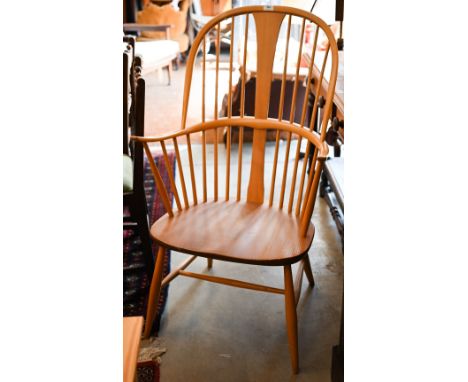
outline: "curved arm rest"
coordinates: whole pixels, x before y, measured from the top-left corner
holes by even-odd
[[[298,125],[281,122],[275,119],[271,119],[261,120],[249,117],[245,117],[241,118],[234,118],[232,119],[224,118],[194,125],[189,128],[179,130],[175,132],[158,136],[131,136],[130,139],[143,143],[150,143],[161,142],[173,139],[178,137],[212,129],[229,126],[242,126],[264,130],[275,129],[292,133],[299,135],[307,139],[318,149],[317,158],[322,161],[326,159],[328,156],[329,151],[328,144],[320,141],[320,137],[317,133],[306,128],[300,127]]]

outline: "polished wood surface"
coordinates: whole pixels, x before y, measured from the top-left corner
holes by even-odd
[[[271,85],[273,64],[276,48],[276,43],[282,22],[285,15],[281,13],[254,13],[254,18],[257,30],[257,77],[255,99],[255,117],[259,119],[264,119],[268,117],[268,110]],[[258,203],[263,203],[264,193],[264,156],[266,136],[266,131],[254,130],[253,137],[251,169],[249,183],[247,201]]]
[[[299,366],[298,359],[298,337],[296,304],[296,300],[294,290],[291,266],[287,264],[284,268],[285,296],[285,309],[287,328],[289,347],[291,358],[291,363],[292,369],[294,374],[297,374]]]
[[[158,220],[151,228],[151,234],[154,240],[163,245],[179,251],[216,259],[244,263],[267,265],[282,265],[295,262],[308,250],[312,241],[314,232],[314,227],[311,223],[306,236],[301,236],[299,228],[300,220],[294,215],[279,209],[247,202],[218,202],[210,201],[180,212],[175,212],[172,218],[166,215]]]
[[[311,287],[314,281],[307,255],[314,236],[314,227],[311,222],[323,161],[328,157],[328,147],[325,141],[326,127],[331,115],[338,65],[338,52],[333,33],[323,21],[308,12],[288,7],[253,6],[236,8],[211,19],[198,34],[188,57],[183,98],[181,131],[157,137],[132,137],[144,146],[147,156],[151,155],[149,144],[160,144],[164,154],[172,141],[176,155],[179,182],[170,181],[170,187],[179,200],[182,194],[184,198],[184,205],[176,200],[176,206],[171,206],[158,169],[150,162],[157,188],[167,212],[151,228],[152,239],[160,245],[150,290],[144,336],[149,336],[161,287],[179,276],[192,277],[221,284],[273,293],[284,294],[287,326],[292,369],[295,374],[299,369],[296,303],[300,297],[300,282],[305,272]],[[194,63],[200,49],[206,54],[205,42],[209,36],[216,36],[216,41],[220,41],[220,23],[227,20],[236,26],[236,18],[256,33],[256,91],[254,116],[243,116],[245,105],[241,105],[241,116],[232,116],[232,97],[227,96],[226,119],[218,116],[218,94],[220,62],[220,47],[216,46],[215,73],[212,83],[202,85],[202,103],[201,122],[190,127],[186,125]],[[313,23],[330,41],[323,61],[329,65],[327,90],[322,94],[326,102],[321,113],[319,134],[304,125],[307,96],[298,110],[304,116],[298,124],[294,119],[298,86],[301,79],[299,66],[303,50],[316,48],[303,46],[303,38],[299,36],[298,50],[294,52],[296,59],[291,100],[287,99],[283,88],[280,102],[282,107],[288,102],[292,102],[289,118],[268,118],[271,85],[278,38],[283,24],[290,33],[292,17],[300,19],[300,34],[304,34],[306,23]],[[284,267],[285,285],[284,289],[200,273],[193,273],[185,270],[195,258],[191,256],[162,281],[162,255],[166,248],[208,259],[208,267],[213,266],[213,259],[231,262]],[[206,135],[211,134],[217,136],[220,130],[226,131],[226,171],[218,171],[221,161],[217,138],[214,142],[212,182],[208,182],[206,171],[207,164]],[[267,132],[276,133],[275,162],[281,159],[285,164],[280,172],[275,168],[272,175],[265,171],[265,140]],[[292,145],[303,141],[314,154],[306,172],[308,161],[301,161],[299,147],[291,151]],[[230,133],[233,128],[239,128],[238,159],[231,161],[231,142]],[[203,135],[201,155],[194,157],[190,138],[199,132]],[[239,51],[244,53],[241,85],[245,86],[248,51],[246,44]],[[291,264],[301,261],[295,287],[292,277]],[[251,165],[247,184],[242,184],[242,165]],[[205,100],[205,88],[215,85],[215,99]],[[243,145],[243,132],[253,134],[253,145]],[[180,155],[176,141],[187,143],[187,155]],[[214,106],[214,120],[207,121],[204,109]],[[286,150],[279,150],[279,136],[287,136]],[[194,176],[196,165],[204,176],[198,184]],[[229,72],[233,69],[232,55],[234,50],[232,40],[229,55]],[[237,163],[237,179],[230,174]],[[206,71],[206,59],[202,57],[201,68]],[[198,198],[197,189],[200,185],[203,197]],[[241,89],[241,98],[245,102],[245,89]],[[312,73],[313,61],[306,70]],[[208,76],[204,72],[201,76],[204,82]],[[315,86],[320,86],[324,73]],[[231,72],[227,80],[232,85]],[[247,34],[243,34],[245,44]]]
[[[157,254],[155,267],[150,287],[146,317],[145,327],[144,332],[144,337],[148,338],[151,333],[152,328],[152,324],[156,315],[157,301],[158,301],[162,286],[162,276],[164,260],[165,248],[160,246]]]
[[[135,380],[137,363],[141,336],[143,325],[143,317],[137,316],[139,317],[124,317],[123,320],[123,382],[134,382]]]

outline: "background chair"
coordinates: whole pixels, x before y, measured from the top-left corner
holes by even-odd
[[[189,38],[186,33],[187,25],[187,16],[190,0],[181,0],[177,9],[171,4],[159,5],[149,2],[143,9],[137,13],[137,17],[136,21],[138,24],[151,25],[171,25],[172,27],[168,30],[168,34],[162,31],[150,31],[146,30],[141,33],[140,40],[155,40],[168,39],[176,41],[179,45],[179,49],[181,53],[185,53],[189,47]]]
[[[133,23],[123,24],[124,33],[129,33],[134,32],[139,35],[146,31],[157,31],[165,33],[166,39],[156,40],[151,40],[139,41],[137,37],[135,41],[135,55],[141,56],[142,62],[142,75],[146,75],[154,71],[162,68],[166,68],[168,73],[168,84],[171,85],[172,69],[172,64],[177,58],[180,52],[179,45],[177,42],[169,39],[169,31],[172,25],[143,25]]]
[[[298,373],[298,346],[296,306],[299,300],[304,272],[312,287],[314,281],[308,254],[314,235],[314,227],[311,221],[323,163],[328,153],[328,146],[324,141],[327,124],[330,117],[338,67],[338,53],[335,39],[329,28],[322,20],[307,12],[289,7],[273,7],[253,6],[234,9],[213,18],[202,28],[194,42],[188,58],[182,109],[182,129],[172,134],[159,137],[132,137],[142,144],[150,163],[159,193],[167,213],[151,226],[151,236],[158,244],[161,253],[168,248],[192,255],[163,279],[162,272],[162,257],[158,254],[150,290],[144,335],[149,336],[155,311],[154,306],[162,288],[178,276],[185,276],[238,287],[284,295],[288,338],[293,372]],[[229,19],[233,29],[243,26],[243,41],[247,41],[248,31],[256,31],[257,50],[256,63],[255,116],[245,116],[245,89],[241,90],[240,116],[232,116],[232,95],[228,93],[227,118],[218,118],[218,94],[221,23]],[[322,95],[325,102],[317,133],[305,126],[308,96],[304,97],[302,105],[296,106],[297,89],[299,84],[300,58],[296,63],[295,82],[291,99],[286,99],[284,90],[288,65],[284,65],[277,120],[268,117],[273,69],[279,33],[283,28],[286,33],[285,43],[287,52],[291,35],[291,23],[293,18],[300,18],[299,56],[308,49],[311,57],[305,88],[310,90],[313,85],[319,90],[324,76],[328,72],[328,87]],[[207,258],[210,269],[214,259],[244,264],[282,267],[284,274],[284,289],[202,273],[189,272],[185,270],[198,256]],[[172,144],[176,154],[178,177],[170,176],[170,187],[165,188],[160,173],[152,159],[149,143],[158,144],[167,162],[167,147]],[[220,147],[215,139],[213,150],[213,174],[208,177],[206,134],[212,132],[218,134],[225,129],[226,135],[225,163],[221,164]],[[218,43],[216,51],[216,75],[214,83],[206,84],[206,42],[214,32]],[[321,68],[322,76],[312,85],[311,76],[319,33],[330,40]],[[201,122],[193,126],[185,127],[190,96],[202,98]],[[192,94],[191,89],[194,64],[200,47],[202,51],[202,79],[201,94]],[[266,131],[273,131],[276,137],[273,164],[265,163]],[[194,163],[197,158],[192,154],[192,139],[201,134],[201,163]],[[303,45],[306,22],[315,26],[315,37],[311,45]],[[233,57],[236,41],[231,41],[229,59],[229,89],[232,89]],[[311,171],[307,172],[307,161],[300,162],[300,149],[303,142],[306,147],[306,159],[312,151]],[[242,84],[245,88],[247,51],[248,44],[243,43]],[[253,144],[243,144],[244,131],[252,130]],[[205,92],[207,86],[215,86],[215,97],[207,101]],[[283,107],[287,102],[291,102],[289,118],[283,120]],[[232,127],[239,127],[239,141],[233,142],[231,137]],[[206,109],[214,107],[214,120],[206,121]],[[319,104],[315,100],[312,110],[311,120],[315,120]],[[299,123],[294,121],[295,107],[302,109]],[[293,281],[291,265],[299,262],[298,271]],[[284,165],[281,176],[277,161],[281,155]],[[187,143],[187,151],[182,153],[179,149],[179,142]],[[280,147],[279,142],[281,134],[286,134],[286,144]],[[168,192],[173,192],[176,204],[173,209]],[[244,168],[250,170],[249,174],[243,175]],[[328,64],[331,70],[324,70]],[[232,157],[231,150],[237,154]]]
[[[196,34],[200,32],[203,27],[214,17],[218,15],[222,12],[231,9],[232,4],[230,0],[192,0],[190,6],[190,25],[192,29],[192,38],[195,38]],[[231,20],[227,19],[220,24],[220,43],[231,44]],[[213,31],[208,34],[209,38],[206,42],[207,46],[207,52],[209,51],[209,47],[212,43],[217,44],[216,33]]]

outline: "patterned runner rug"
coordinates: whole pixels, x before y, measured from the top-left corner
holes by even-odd
[[[124,269],[123,282],[123,316],[145,316],[146,310],[148,292],[150,281],[146,275],[140,239],[138,233],[132,230],[123,230],[123,265]],[[150,225],[154,223],[158,218],[165,214],[165,209],[159,197],[151,170],[148,162],[145,157],[145,187],[148,209]],[[168,286],[163,288],[158,304],[158,310],[153,329],[155,335],[159,329],[160,320],[164,310],[168,293]],[[168,173],[162,155],[154,155],[156,165],[161,174],[168,191],[169,196],[173,201],[173,196],[170,190]],[[170,272],[170,251],[168,250],[165,255],[163,277]],[[173,174],[175,170],[175,157],[174,153],[168,153]],[[153,259],[158,250],[157,244],[153,243]]]

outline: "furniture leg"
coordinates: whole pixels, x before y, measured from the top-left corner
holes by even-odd
[[[171,85],[172,77],[172,63],[171,61],[167,67],[168,73],[168,85]]]
[[[213,265],[213,260],[212,258],[208,258],[207,260],[208,264],[208,268],[211,269]]]
[[[297,327],[297,314],[296,309],[294,289],[292,275],[291,265],[285,265],[284,268],[285,296],[285,303],[286,319],[289,345],[291,360],[292,369],[294,374],[298,374],[298,350]]]
[[[311,288],[313,288],[315,284],[311,266],[309,256],[307,253],[304,257],[303,262],[304,260],[304,271],[309,282]]]
[[[150,288],[147,307],[145,327],[144,334],[144,338],[148,338],[150,336],[151,330],[156,313],[157,304],[158,302],[161,289],[165,249],[163,246],[159,246],[156,261],[156,265],[154,270]]]
[[[323,198],[326,194],[329,187],[327,178],[325,172],[323,172],[321,176],[321,179],[319,191],[319,196]]]

